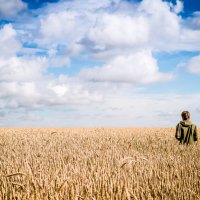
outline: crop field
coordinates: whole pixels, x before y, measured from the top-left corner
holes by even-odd
[[[45,129],[7,129],[2,128],[0,131],[0,200],[7,200],[67,200],[132,200],[130,199],[139,200],[161,199],[172,200],[193,200],[200,199],[200,144],[189,146],[179,145],[174,137],[175,128],[116,128],[111,129],[107,128]]]

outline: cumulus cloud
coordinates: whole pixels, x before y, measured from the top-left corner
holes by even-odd
[[[74,83],[71,81],[66,79],[65,81],[61,80],[62,78],[54,79],[50,79],[28,82],[18,82],[14,81],[10,82],[2,82],[0,85],[1,92],[0,97],[5,100],[1,107],[6,108],[18,108],[22,107],[29,108],[39,108],[51,106],[71,104],[86,104],[94,101],[99,101],[99,96],[91,93],[80,84],[78,83]]]
[[[144,52],[139,52],[134,54],[126,55],[120,55],[115,58],[108,63],[101,67],[96,67],[88,69],[84,69],[80,72],[80,76],[85,79],[93,81],[101,81],[122,82],[130,82],[142,84],[146,84],[161,81],[171,80],[174,76],[171,74],[166,74],[159,72],[159,68],[158,68],[156,59],[154,59],[149,51],[142,51]]]
[[[144,45],[149,39],[149,27],[147,22],[144,17],[140,16],[136,17],[128,16],[120,14],[102,14],[104,15],[98,17],[96,25],[92,28],[90,30],[88,33],[87,39],[93,43],[95,44],[94,49],[98,49],[102,50],[106,49],[110,47],[132,47]]]
[[[42,13],[46,13],[47,14],[52,13],[56,13],[66,11],[66,10],[75,11],[78,13],[83,13],[87,14],[107,10],[107,11],[114,10],[120,6],[120,5],[125,3],[124,1],[118,0],[102,0],[97,2],[96,0],[85,0],[88,2],[83,4],[82,1],[83,0],[76,0],[72,1],[59,1],[58,3],[54,4],[49,4],[47,8],[42,9]]]
[[[45,40],[45,37],[48,41],[45,42],[53,42],[55,41],[56,43],[68,41],[72,40],[75,33],[74,31],[77,27],[76,28],[77,22],[76,21],[77,13],[69,12],[64,11],[66,12],[53,13],[47,16],[46,18],[42,19],[41,20],[41,33],[43,37],[42,39]],[[71,33],[74,32],[73,34]]]
[[[183,26],[182,25],[182,19],[181,17],[177,15],[177,13],[173,11],[181,2],[177,1],[177,5],[176,6],[172,6],[173,9],[171,11],[171,5],[167,2],[159,0],[152,1],[150,0],[143,0],[139,6],[138,9],[145,18],[146,16],[146,20],[149,25],[150,32],[148,44],[149,45],[155,50],[162,51],[166,51],[187,50],[191,50],[191,48],[199,48],[194,45],[195,44],[190,42],[193,41],[199,42],[199,38],[197,33],[191,32],[192,35],[187,34],[189,30]],[[190,40],[192,36],[193,40]]]
[[[6,108],[12,108],[29,107],[29,108],[38,106],[37,105],[37,101],[38,99],[41,95],[37,92],[36,87],[34,82],[16,82],[12,81],[14,82],[3,82],[0,84],[1,92],[0,97],[5,100],[3,107]]]
[[[74,51],[76,56],[83,51],[87,50],[91,55],[104,54],[109,54],[111,51],[119,54],[124,51],[128,51],[131,52],[139,49],[148,48],[158,51],[199,50],[200,45],[196,45],[200,40],[199,36],[200,32],[196,31],[185,25],[185,20],[177,14],[183,10],[183,2],[177,0],[175,6],[165,1],[157,0],[153,1],[149,0],[143,0],[142,2],[135,4],[117,0],[116,1],[106,0],[97,3],[93,0],[87,0],[87,4],[83,4],[78,0],[74,1],[62,1],[52,6],[52,5],[46,8],[46,14],[41,15],[39,33],[40,33],[35,41],[40,45],[48,45],[55,49],[57,45],[61,44],[65,46],[69,55]]]
[[[34,59],[29,58],[25,59],[27,58],[12,56],[14,57],[7,58],[9,59],[0,58],[0,71],[1,75],[0,77],[0,81],[35,81],[39,79],[41,79],[42,73],[45,69],[46,58],[32,58]]]
[[[186,68],[189,72],[195,74],[199,74],[200,76],[200,55],[197,56],[193,57],[187,62],[182,64],[181,65],[181,66]]]
[[[30,58],[30,57],[26,58],[17,56],[17,53],[21,50],[22,46],[20,42],[17,37],[17,33],[16,31],[11,24],[6,24],[0,31],[0,52],[1,50],[0,59],[0,75],[1,73],[0,80],[1,82],[6,81],[29,81],[36,80],[41,77],[41,73],[43,69],[42,69],[46,62],[45,58],[37,57]]]
[[[3,57],[9,57],[15,55],[19,51],[21,47],[21,43],[17,40],[16,35],[17,37],[17,33],[11,24],[7,24],[1,29],[0,30],[0,52],[1,52],[0,56]]]
[[[174,6],[172,6],[173,11],[178,14],[179,13],[183,11],[184,6],[182,1],[178,0],[176,1],[176,5]]]
[[[19,0],[10,0],[6,1],[4,0],[0,0],[0,17],[7,18],[15,16],[18,12],[26,8],[26,4],[23,1]]]
[[[89,21],[90,21],[90,19],[82,13],[78,13],[77,11],[66,11],[66,10],[61,12],[51,13],[48,15],[43,16],[40,21],[40,37],[35,41],[41,45],[47,45],[52,48],[54,48],[58,46],[59,45],[67,46],[69,50],[71,48],[72,49],[76,48],[77,51],[77,45],[91,25]]]
[[[200,42],[200,31],[195,30],[191,29],[184,25],[185,19],[181,18],[176,12],[182,10],[179,8],[175,13],[176,6],[181,7],[182,2],[178,1],[176,5],[171,8],[170,4],[164,1],[158,0],[153,1],[149,0],[143,0],[139,6],[138,10],[142,11],[142,15],[146,16],[146,21],[147,19],[150,29],[150,37],[148,37],[152,40],[148,43],[154,50],[161,51],[167,51],[188,50],[186,51],[200,50],[199,46]]]
[[[54,66],[54,67],[66,65],[69,61],[68,58],[51,53],[51,57],[35,55],[30,56],[30,55],[17,56],[17,53],[21,51],[22,46],[17,36],[16,30],[10,24],[4,26],[0,31],[0,48],[2,52],[0,56],[0,88],[1,108],[18,108],[22,107],[33,108],[44,107],[52,105],[60,105],[82,103],[87,103],[91,101],[97,101],[99,97],[95,94],[93,94],[85,88],[78,80],[74,81],[74,79],[63,75],[59,76],[49,75],[48,70],[49,66]]]
[[[192,17],[187,18],[185,22],[186,26],[187,26],[195,30],[200,30],[200,12],[195,12]]]

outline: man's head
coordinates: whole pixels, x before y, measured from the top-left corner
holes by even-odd
[[[189,111],[183,111],[181,114],[181,116],[183,120],[187,120],[190,119],[190,115]]]

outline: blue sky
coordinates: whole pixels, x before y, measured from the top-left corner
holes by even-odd
[[[0,127],[113,127],[173,127],[180,119],[180,113],[184,110],[190,110],[193,122],[200,126],[200,93],[199,89],[200,79],[200,1],[194,0],[174,0],[170,1],[154,0],[104,0],[100,1],[92,0],[75,0],[12,0],[8,1],[0,0]]]

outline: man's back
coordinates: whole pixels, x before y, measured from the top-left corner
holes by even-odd
[[[188,119],[186,120],[184,120],[177,124],[176,128],[176,132],[175,136],[177,140],[179,140],[181,144],[192,144],[196,141],[198,140],[198,136],[197,127],[194,123],[193,125],[192,122]]]
[[[198,140],[198,137],[197,126],[190,121],[190,115],[189,111],[184,111],[181,113],[182,121],[179,122],[176,127],[176,131],[175,135],[176,139],[180,141],[181,144],[191,144]]]

